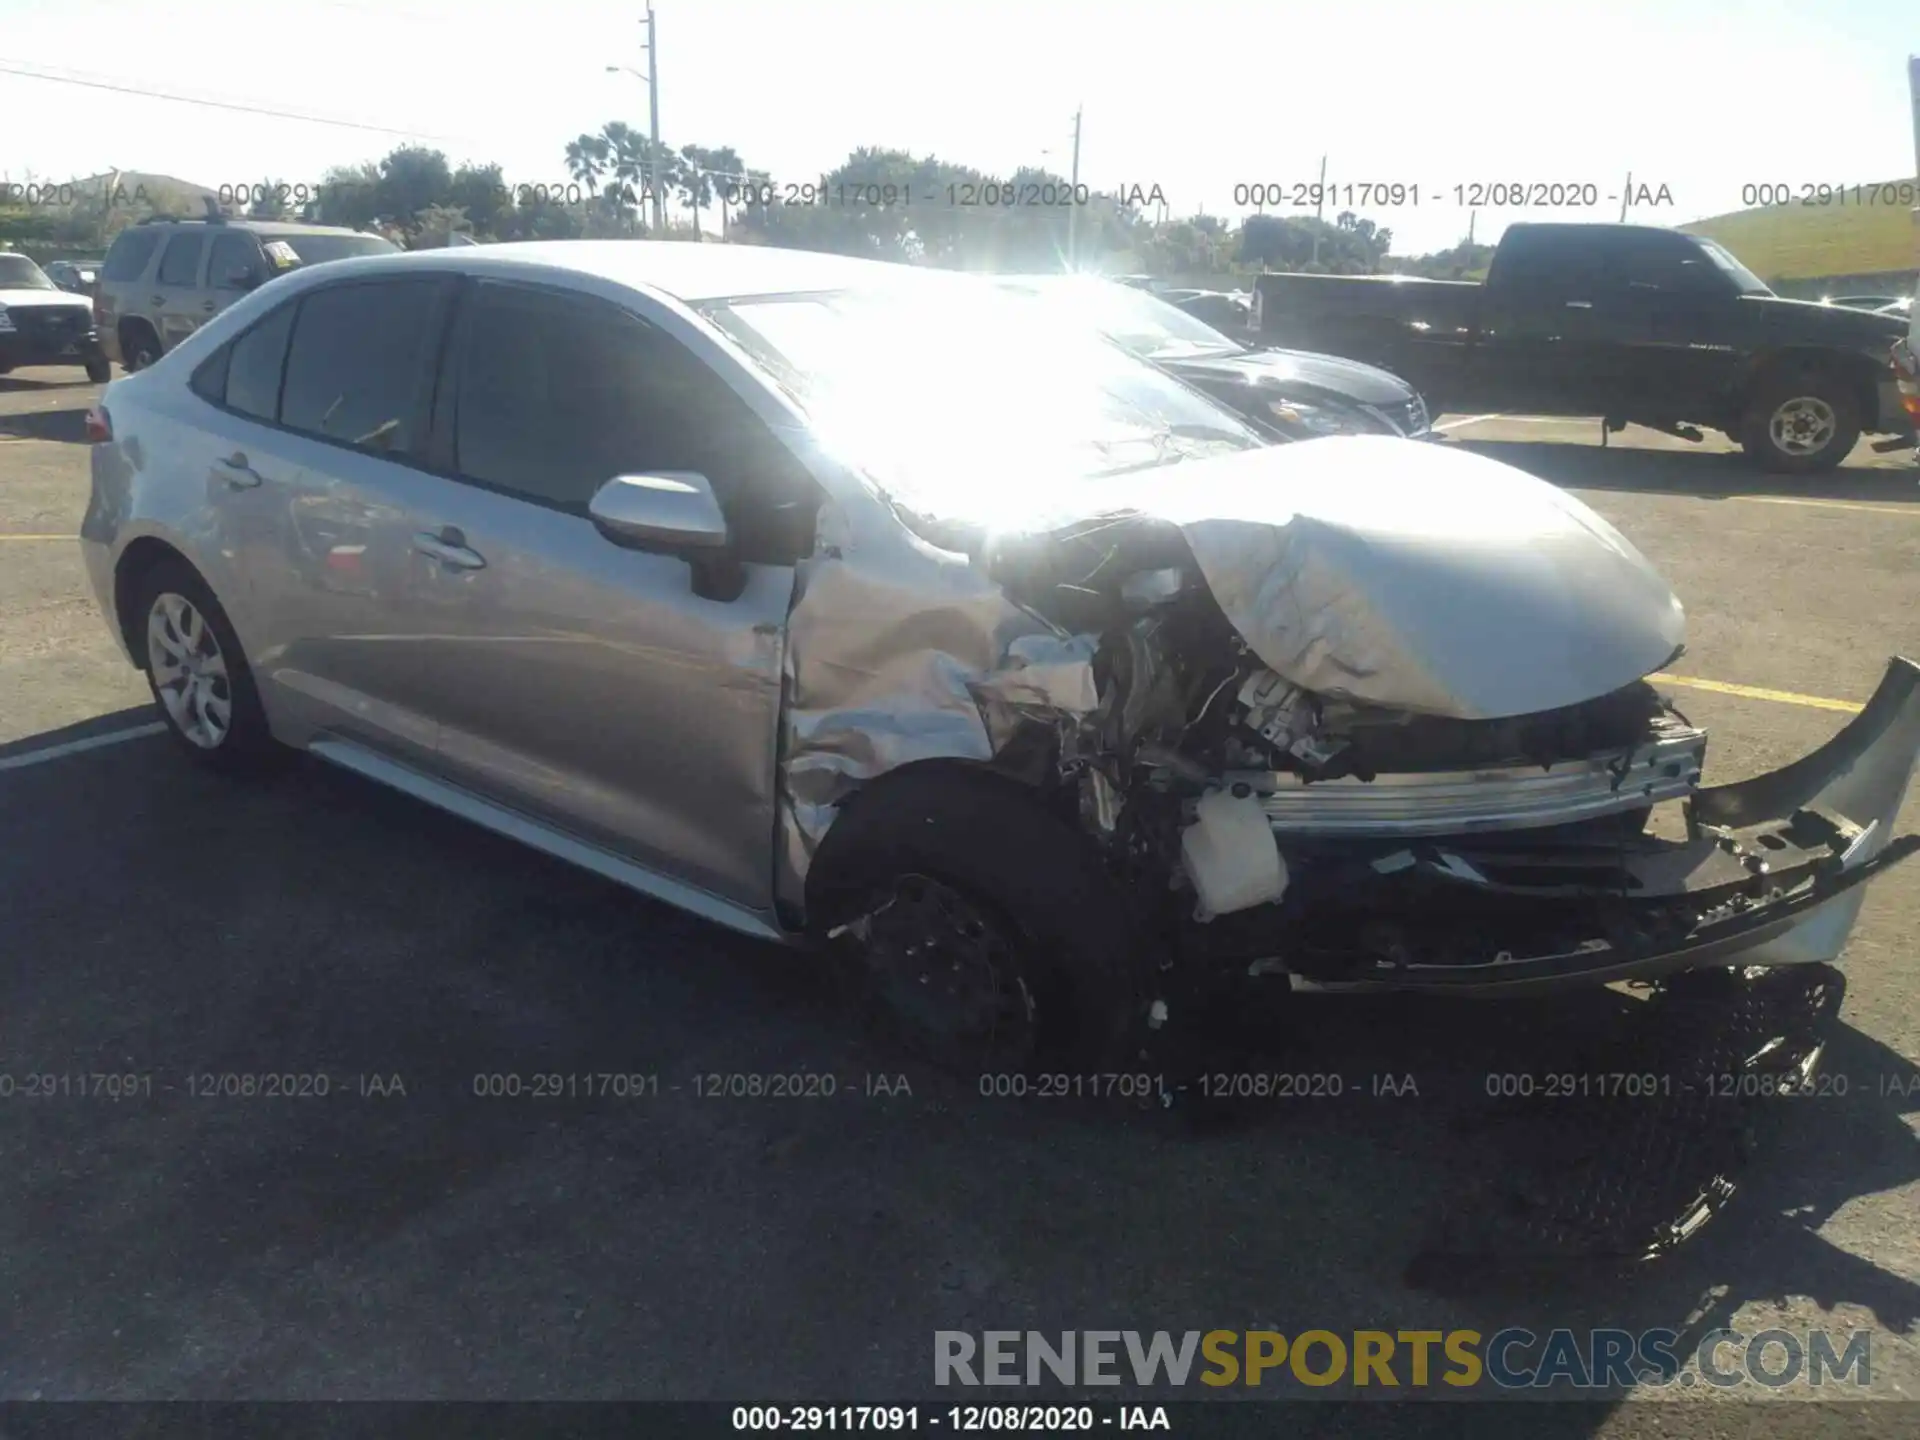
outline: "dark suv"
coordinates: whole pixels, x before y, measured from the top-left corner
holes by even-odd
[[[95,298],[95,315],[105,353],[131,372],[143,369],[227,306],[278,275],[299,267],[358,256],[390,253],[398,248],[382,237],[341,228],[295,223],[212,218],[193,220],[157,215],[125,230],[115,239],[104,261]]]

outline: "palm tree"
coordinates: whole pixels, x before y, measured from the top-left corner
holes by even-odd
[[[604,136],[583,133],[576,139],[568,143],[565,152],[567,168],[572,179],[585,186],[592,195],[598,195],[598,183],[608,164],[610,146]]]
[[[610,154],[609,170],[616,184],[609,187],[609,198],[616,197],[623,210],[636,203],[636,184],[642,185],[641,197],[648,198],[647,182],[657,183],[663,191],[671,184],[671,177],[664,163],[657,177],[651,174],[648,162],[652,152],[651,140],[623,121],[610,121],[603,127],[602,136]],[[671,152],[663,152],[662,160],[672,159]]]
[[[730,229],[730,199],[739,196],[746,174],[744,164],[731,146],[704,150],[709,177],[715,184],[715,192],[722,211],[722,238],[726,238]]]
[[[692,212],[695,240],[704,239],[700,224],[701,210],[713,202],[714,194],[710,176],[713,169],[713,152],[701,146],[690,144],[682,147],[678,158],[682,162],[675,177],[677,190]]]

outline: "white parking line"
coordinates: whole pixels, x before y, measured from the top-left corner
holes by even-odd
[[[147,724],[51,746],[23,754],[0,758],[0,771],[24,768],[70,755],[164,733],[167,727],[162,721]]]
[[[1504,418],[1499,414],[1484,414],[1482,415],[1459,418],[1432,425],[1432,429],[1443,433],[1462,428],[1490,420]]]

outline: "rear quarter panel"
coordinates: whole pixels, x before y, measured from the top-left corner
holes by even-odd
[[[91,447],[89,500],[80,531],[82,553],[91,586],[110,627],[119,635],[115,603],[115,574],[128,549],[141,538],[157,539],[180,553],[203,577],[229,615],[244,645],[252,646],[254,634],[248,599],[222,542],[221,482],[212,469],[213,451],[218,448],[217,432],[202,427],[220,415],[184,386],[167,383],[171,373],[183,383],[194,362],[177,372],[171,357],[159,367],[110,384],[100,402],[110,417],[115,439]]]

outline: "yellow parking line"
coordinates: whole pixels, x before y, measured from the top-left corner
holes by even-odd
[[[1728,498],[1759,503],[1765,503],[1795,506],[1835,508],[1872,513],[1897,514],[1920,519],[1920,504],[1909,506],[1886,506],[1857,502],[1772,496],[1736,495]]]
[[[20,534],[0,533],[0,541],[47,541],[76,540],[77,536],[70,534]]]
[[[1656,673],[1645,677],[1651,682],[1669,684],[1740,697],[1852,714],[1861,713],[1862,705],[1837,699],[1665,673]]]

